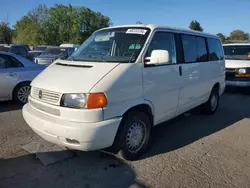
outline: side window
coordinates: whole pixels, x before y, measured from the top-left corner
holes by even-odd
[[[12,48],[11,46],[10,52],[16,54],[18,54],[19,50],[18,51],[18,47],[14,46]]]
[[[11,60],[12,67],[24,67],[24,65],[14,57],[10,56],[7,57]]]
[[[223,58],[224,55],[223,54],[221,43],[218,39],[213,39],[209,38],[207,39],[208,43],[209,55],[209,59],[210,61],[223,60],[224,56]]]
[[[150,57],[153,50],[166,50],[169,52],[169,56],[170,64],[175,64],[176,62],[176,51],[175,38],[173,33],[163,32],[156,32],[150,44],[146,54],[147,57]]]
[[[196,37],[196,42],[197,46],[198,56],[197,61],[200,62],[208,61],[208,54],[206,44],[205,38],[201,37]]]
[[[5,55],[0,55],[0,69],[7,68],[23,67],[23,64],[21,63],[15,58],[11,56]]]
[[[0,69],[7,68],[12,68],[13,67],[12,64],[11,60],[7,57],[9,56],[4,55],[0,55]]]
[[[184,35],[182,35],[182,40],[184,55],[184,59],[186,63],[199,62],[203,62],[208,61],[208,55],[205,38],[196,36]]]
[[[183,35],[181,36],[182,40],[184,55],[184,59],[186,63],[196,62],[198,58],[198,55],[196,42],[196,38],[195,36]]]
[[[2,55],[0,55],[0,69],[7,68],[8,64],[9,64],[8,59],[7,59]]]
[[[26,47],[20,46],[19,45],[18,50],[21,55],[27,55],[27,52],[25,48]]]

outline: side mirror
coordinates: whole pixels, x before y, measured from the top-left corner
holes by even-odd
[[[147,57],[145,58],[146,62],[146,64],[162,64],[167,63],[165,64],[169,63],[169,52],[166,50],[153,50],[151,54],[151,57]]]

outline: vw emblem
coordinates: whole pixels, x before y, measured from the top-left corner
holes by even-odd
[[[41,99],[43,94],[42,95],[42,91],[40,90],[38,95],[39,99]]]

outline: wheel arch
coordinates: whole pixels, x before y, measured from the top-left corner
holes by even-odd
[[[124,112],[122,116],[122,119],[119,126],[115,136],[114,141],[111,147],[106,150],[111,151],[115,153],[117,153],[120,149],[120,139],[118,135],[120,135],[122,128],[122,126],[121,126],[123,123],[125,118],[131,113],[136,112],[134,111],[139,111],[144,113],[150,117],[151,126],[153,127],[154,119],[154,107],[150,101],[144,101],[144,103],[138,104],[135,105],[131,107]]]
[[[219,89],[218,90],[219,92],[220,88],[220,83],[218,82],[214,84],[213,88]]]
[[[22,81],[16,84],[11,93],[11,100],[15,99],[14,98],[14,93],[17,88],[22,84],[26,83],[30,84],[32,82],[28,80],[23,80],[25,81]]]
[[[133,112],[134,111],[139,111],[144,113],[150,117],[150,120],[153,126],[154,120],[154,109],[151,103],[149,102],[144,103],[138,104],[130,108],[124,112],[123,117],[127,116],[128,114]]]

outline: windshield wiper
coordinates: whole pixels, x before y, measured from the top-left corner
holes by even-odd
[[[86,56],[80,56],[83,57],[90,58],[94,58],[103,62],[108,62],[106,61],[101,57],[89,55]],[[72,61],[85,61],[82,59],[76,59],[76,58],[72,56],[71,55],[68,59]]]
[[[104,62],[108,62],[103,58],[98,56],[94,56],[90,54],[87,54],[87,57],[94,58],[98,60],[100,60]]]

